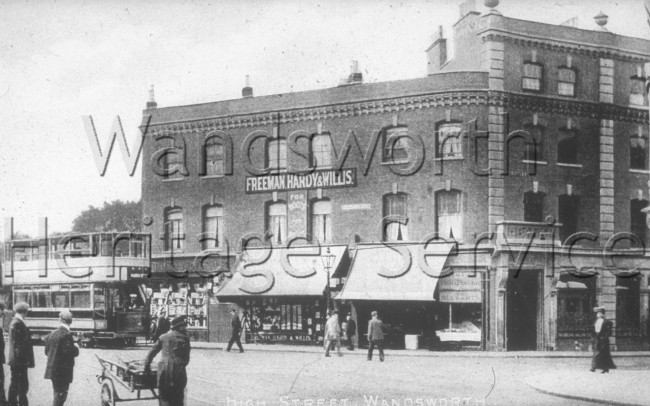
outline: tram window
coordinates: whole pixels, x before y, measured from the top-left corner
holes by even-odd
[[[62,292],[53,292],[52,295],[52,300],[55,308],[68,308],[69,306],[69,292],[64,291]]]
[[[94,308],[97,310],[105,309],[106,307],[104,289],[100,288],[95,288],[93,297],[94,301]]]
[[[72,291],[71,294],[72,308],[81,308],[83,309],[90,308],[90,291]]]
[[[31,300],[31,292],[22,292],[16,291],[15,294],[15,303],[21,302],[25,302],[31,306],[32,305]]]
[[[101,237],[101,255],[104,256],[111,256],[113,251],[113,241],[112,237],[108,234],[102,234]]]
[[[42,292],[34,292],[33,294],[34,304],[33,302],[33,307],[38,308],[53,308],[52,297],[50,293],[51,292],[46,292],[40,291]]]

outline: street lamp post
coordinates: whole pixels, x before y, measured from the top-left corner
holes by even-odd
[[[330,283],[330,271],[334,263],[335,255],[330,253],[330,249],[331,248],[327,247],[326,254],[321,256],[321,261],[322,259],[323,266],[327,273],[326,297],[326,310],[329,311],[331,310],[330,303],[331,298]]]

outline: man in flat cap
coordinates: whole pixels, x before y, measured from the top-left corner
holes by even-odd
[[[14,305],[15,315],[10,324],[8,360],[11,373],[11,380],[8,395],[8,404],[11,406],[28,406],[27,392],[29,388],[28,375],[28,368],[32,368],[35,366],[34,361],[33,347],[31,341],[31,332],[24,322],[30,306],[24,302],[19,302]]]
[[[48,358],[45,373],[45,379],[52,379],[53,395],[53,406],[63,406],[67,398],[69,386],[73,379],[74,358],[79,355],[79,348],[74,342],[70,329],[73,317],[72,313],[68,310],[60,312],[60,326],[46,337],[45,344],[45,354]]]
[[[242,326],[241,322],[237,313],[237,308],[230,308],[231,320],[231,336],[228,343],[226,348],[226,352],[230,352],[231,349],[234,343],[236,343],[239,349],[239,352],[242,353],[244,352],[241,342],[240,338],[242,331]]]
[[[158,365],[157,375],[159,392],[159,406],[184,406],[184,391],[187,384],[186,366],[189,362],[190,356],[190,343],[186,328],[187,324],[185,320],[185,316],[178,316],[173,319],[171,323],[171,331],[161,336],[150,351],[146,358],[144,367],[145,372],[149,372],[151,363],[157,354],[162,350],[162,355]]]

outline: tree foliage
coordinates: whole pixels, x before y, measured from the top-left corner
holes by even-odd
[[[79,214],[73,221],[73,232],[81,233],[98,232],[138,232],[141,228],[141,202],[116,200],[112,202],[105,202],[102,208],[90,206]]]

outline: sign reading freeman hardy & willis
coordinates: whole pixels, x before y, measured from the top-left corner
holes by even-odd
[[[281,191],[334,188],[353,187],[357,186],[356,172],[356,168],[338,170],[334,169],[328,170],[320,170],[302,174],[285,173],[246,177],[246,181],[245,190],[247,194],[258,193],[266,193],[276,191]]]

